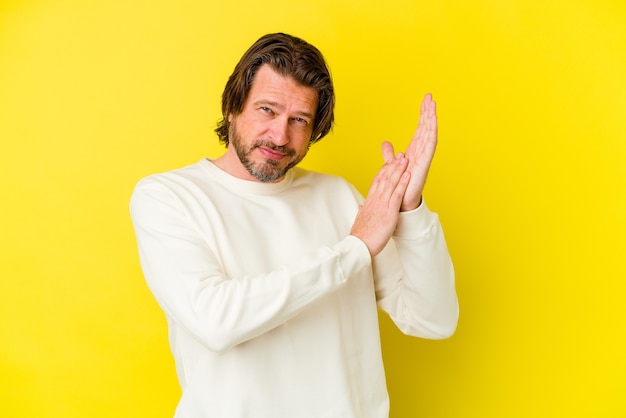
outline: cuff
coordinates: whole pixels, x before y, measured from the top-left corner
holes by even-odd
[[[342,272],[345,277],[350,277],[355,273],[371,265],[371,257],[368,249],[364,242],[355,236],[349,235],[334,246],[333,249],[339,253],[339,266]]]
[[[400,213],[395,231],[392,236],[396,237],[410,239],[418,239],[428,235],[432,228],[438,221],[438,215],[430,210],[423,199],[420,206],[414,210]]]

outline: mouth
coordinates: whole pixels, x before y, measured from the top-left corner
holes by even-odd
[[[265,157],[271,160],[279,160],[286,156],[287,154],[288,153],[278,151],[278,150],[262,146],[258,147],[259,152]]]

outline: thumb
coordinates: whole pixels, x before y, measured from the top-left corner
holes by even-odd
[[[395,154],[394,153],[394,149],[393,145],[389,142],[385,140],[382,144],[382,154],[384,162],[387,162],[393,159]]]

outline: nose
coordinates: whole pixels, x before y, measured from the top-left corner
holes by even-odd
[[[285,118],[274,118],[271,129],[271,138],[273,143],[279,146],[285,145],[290,142],[289,131],[289,120]]]

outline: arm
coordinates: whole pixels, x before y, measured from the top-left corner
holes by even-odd
[[[397,195],[392,194],[387,208],[398,208],[392,240],[387,239],[385,248],[380,254],[370,251],[374,257],[373,266],[379,306],[389,314],[399,328],[406,334],[428,338],[447,338],[454,332],[458,318],[458,305],[454,284],[454,271],[437,215],[429,211],[422,201],[422,193],[437,144],[437,130],[436,105],[429,93],[422,102],[419,125],[404,155],[406,160],[406,171],[402,176],[407,182],[400,181],[394,190],[402,193],[399,203]],[[382,151],[386,165],[396,163],[402,154],[394,155],[393,145],[385,141]],[[363,208],[380,211],[385,202],[371,199],[370,194],[377,191],[373,186],[366,200],[372,202],[369,207],[364,204]],[[367,244],[370,234],[361,233]],[[386,230],[379,227],[379,233]]]
[[[277,266],[274,270],[243,277],[227,277],[222,268],[219,257],[211,251],[195,229],[183,203],[163,185],[152,181],[143,181],[136,188],[131,200],[131,213],[138,243],[140,259],[145,278],[157,301],[168,317],[208,348],[217,352],[223,352],[243,342],[263,334],[292,318],[316,300],[342,287],[355,272],[370,265],[369,255],[363,243],[350,236],[331,247],[321,247],[316,252],[287,265]]]
[[[392,239],[387,246],[373,262],[374,275],[376,282],[376,294],[379,306],[388,313],[400,330],[406,334],[419,337],[434,339],[449,338],[454,332],[457,325],[459,311],[455,285],[454,269],[447,248],[442,228],[437,215],[429,210],[423,201],[419,208],[410,212],[402,213]]]

